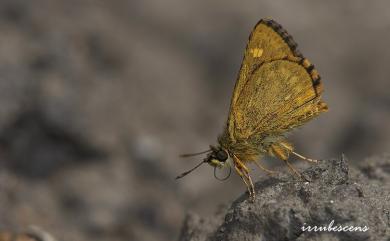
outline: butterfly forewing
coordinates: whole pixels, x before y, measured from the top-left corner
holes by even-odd
[[[313,117],[320,113],[317,107],[319,100],[319,96],[313,87],[311,77],[304,67],[297,63],[286,60],[278,60],[263,64],[253,73],[242,90],[241,94],[237,100],[234,112],[234,135],[235,139],[246,139],[253,135],[259,134],[264,136],[271,135],[280,134],[287,131],[292,127],[298,126],[309,120],[308,116]]]
[[[257,136],[263,136],[280,134],[302,124],[326,110],[326,105],[319,100],[322,92],[322,86],[319,75],[312,65],[300,54],[295,43],[292,38],[279,24],[272,20],[262,19],[255,27],[250,36],[233,94],[227,128],[228,135],[232,141]]]

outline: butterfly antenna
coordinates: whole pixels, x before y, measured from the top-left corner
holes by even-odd
[[[204,163],[207,161],[205,160],[204,160],[191,169],[185,172],[184,172],[175,178],[175,179],[179,179],[187,175],[196,169]]]
[[[196,153],[186,154],[181,154],[180,157],[188,157],[195,156],[206,153],[213,151],[210,149],[208,150]]]

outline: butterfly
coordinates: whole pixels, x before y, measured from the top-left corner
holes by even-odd
[[[269,173],[274,173],[259,163],[259,159],[265,155],[273,156],[284,161],[293,173],[301,177],[299,172],[293,167],[289,160],[289,155],[294,155],[306,161],[313,162],[317,161],[303,156],[294,151],[294,147],[286,138],[286,134],[295,128],[300,126],[322,113],[328,110],[327,104],[320,99],[323,89],[321,78],[314,66],[297,50],[297,45],[293,39],[282,26],[272,19],[261,19],[255,26],[249,37],[241,66],[231,100],[229,116],[223,132],[218,138],[218,146],[211,146],[208,151],[183,156],[189,156],[208,153],[206,158],[192,169],[178,176],[177,179],[183,177],[197,168],[205,162],[214,167],[214,176],[216,168],[229,166],[235,170],[247,187],[249,195],[253,200],[255,196],[255,190],[247,163],[254,163],[261,169]]]

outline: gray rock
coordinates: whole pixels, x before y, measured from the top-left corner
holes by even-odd
[[[203,219],[192,214],[187,217],[179,241],[186,241],[250,241],[297,240],[301,241],[312,240],[390,240],[390,155],[384,155],[379,157],[370,158],[357,167],[349,167],[348,162],[344,156],[339,159],[322,161],[306,170],[302,173],[310,182],[301,181],[285,173],[259,181],[255,185],[257,195],[253,203],[249,201],[247,192],[238,198],[225,213],[224,221],[215,224],[220,218],[217,214],[216,218]],[[368,227],[368,231],[346,232],[329,231],[315,232],[303,231],[302,227],[310,228],[328,227],[331,221],[336,229],[340,226]]]

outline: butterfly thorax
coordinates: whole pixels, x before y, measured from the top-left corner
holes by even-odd
[[[276,144],[283,143],[287,145],[291,145],[284,139],[287,138],[283,135],[265,135],[261,136],[261,134],[251,136],[245,139],[232,139],[226,130],[224,133],[218,137],[218,142],[220,146],[224,149],[228,151],[230,156],[234,155],[242,161],[245,162],[258,160],[260,156],[270,154],[269,151],[271,146]]]
[[[264,154],[266,151],[266,147],[262,145],[262,142],[256,143],[257,141],[249,139],[245,140],[232,140],[226,131],[223,134],[218,137],[218,142],[221,147],[229,152],[229,155],[232,156],[234,155],[241,160],[246,161],[251,161],[256,160],[258,159],[260,155]]]

